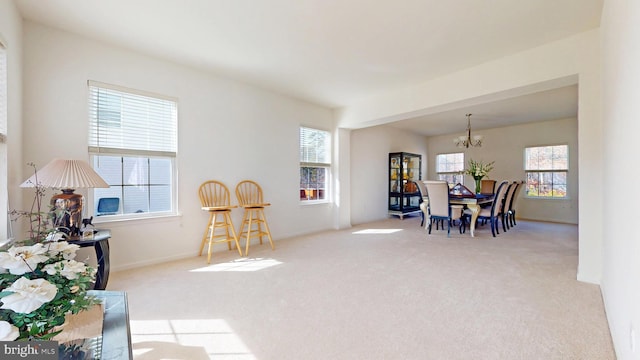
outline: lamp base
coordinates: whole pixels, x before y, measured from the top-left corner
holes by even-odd
[[[54,195],[51,199],[51,215],[53,220],[53,224],[56,229],[70,236],[78,235],[82,222],[82,214],[83,196],[80,194],[76,194],[73,189],[62,189],[63,193]]]

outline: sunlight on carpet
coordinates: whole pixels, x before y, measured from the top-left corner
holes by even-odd
[[[256,358],[224,319],[174,319],[172,320],[130,320],[134,359],[138,360],[153,359],[185,359],[196,360],[213,358],[218,359],[229,359],[252,360]]]
[[[257,271],[283,263],[274,259],[264,258],[245,258],[228,262],[216,264],[191,270],[191,272],[212,272],[235,271],[241,272]]]
[[[356,231],[351,234],[390,234],[398,232],[403,231],[403,229],[366,229],[364,230]]]

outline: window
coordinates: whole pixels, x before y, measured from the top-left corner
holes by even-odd
[[[331,160],[331,137],[329,132],[310,128],[301,127],[299,132],[300,150],[300,198],[301,202],[324,202],[328,201],[328,195]]]
[[[568,145],[557,145],[555,146],[531,147],[525,148],[525,169],[527,181],[526,196],[530,197],[547,198],[566,198],[568,165]]]
[[[438,154],[436,157],[436,171],[439,180],[446,180],[450,184],[454,185],[458,183],[464,184],[464,177],[462,173],[464,169],[464,153],[452,153],[448,154]]]
[[[176,180],[175,161],[177,150],[177,99],[90,81],[89,86],[89,150],[94,168],[111,187],[93,189],[94,209],[95,216],[105,216],[134,217],[138,214],[164,215],[177,213],[176,204]]]

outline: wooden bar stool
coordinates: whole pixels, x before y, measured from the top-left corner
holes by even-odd
[[[199,197],[201,202],[202,210],[208,211],[210,215],[208,223],[202,239],[199,254],[201,256],[206,242],[208,242],[208,250],[207,263],[210,263],[213,243],[227,242],[230,251],[232,249],[231,242],[235,242],[238,251],[241,257],[242,253],[237,235],[234,228],[230,214],[232,208],[238,207],[230,204],[230,193],[227,187],[219,181],[209,180],[200,185],[199,190]]]
[[[237,184],[235,191],[238,201],[240,207],[244,208],[243,218],[239,233],[239,238],[246,237],[245,256],[247,256],[251,239],[251,237],[258,237],[261,245],[263,242],[263,236],[267,236],[273,251],[275,249],[267,222],[264,213],[264,208],[271,205],[263,202],[263,193],[261,188],[256,182],[249,180],[244,180]]]

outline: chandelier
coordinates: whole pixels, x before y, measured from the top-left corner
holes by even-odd
[[[477,147],[481,147],[482,143],[483,137],[482,135],[474,135],[472,139],[471,135],[470,116],[473,114],[466,114],[468,121],[467,130],[466,135],[462,135],[453,139],[454,144],[458,147],[462,148]]]

